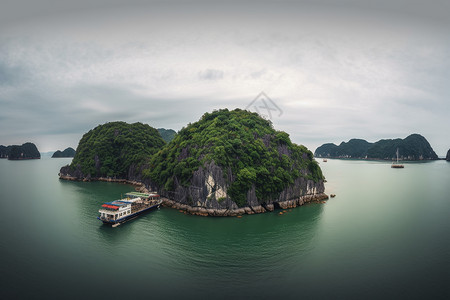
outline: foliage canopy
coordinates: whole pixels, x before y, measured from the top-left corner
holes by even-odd
[[[89,174],[94,177],[112,177],[127,178],[129,169],[132,164],[138,165],[145,161],[166,144],[159,134],[157,130],[145,124],[139,123],[128,124],[124,122],[110,122],[96,127],[85,134],[83,136],[78,145],[75,156],[70,166],[74,169],[79,166],[85,175]]]

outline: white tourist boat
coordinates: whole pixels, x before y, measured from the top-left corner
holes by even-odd
[[[109,224],[116,227],[125,222],[136,217],[141,214],[148,211],[159,207],[162,201],[159,195],[155,193],[145,193],[131,192],[126,194],[126,198],[121,199],[110,202],[104,203],[99,211],[99,215],[97,218],[105,224]]]

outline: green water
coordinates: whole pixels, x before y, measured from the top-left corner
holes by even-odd
[[[132,189],[126,185],[99,182],[89,183],[60,181],[57,175],[59,168],[71,159],[46,159],[22,161],[0,160],[0,194],[1,216],[0,221],[1,299],[58,299],[121,298],[138,299],[179,298],[308,299],[321,298],[344,299],[436,299],[449,297],[450,275],[450,163],[443,161],[406,164],[405,169],[391,169],[387,163],[356,161],[331,160],[320,164],[327,179],[327,193],[334,193],[338,196],[324,204],[313,204],[290,210],[285,214],[269,213],[238,218],[215,218],[188,216],[175,210],[162,208],[116,228],[107,227],[96,219],[98,207],[104,202],[116,199]]]

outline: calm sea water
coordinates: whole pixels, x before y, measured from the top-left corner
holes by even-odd
[[[253,298],[264,299],[281,298],[300,299],[339,298],[428,299],[449,298],[450,284],[450,163],[443,161],[406,164],[406,169],[391,169],[388,163],[357,161],[330,160],[320,164],[328,181],[326,185],[327,193],[334,193],[338,196],[324,204],[312,204],[291,210],[280,216],[278,212],[235,218],[218,218],[187,216],[175,210],[162,208],[116,228],[107,227],[96,219],[98,207],[104,202],[116,199],[131,190],[130,186],[111,183],[87,183],[60,181],[57,175],[59,168],[71,160],[45,158],[40,160],[22,161],[0,160],[0,219],[1,299],[54,299],[119,298],[138,299],[161,298]]]

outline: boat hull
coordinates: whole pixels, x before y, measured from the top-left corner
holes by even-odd
[[[394,164],[396,165],[391,165],[391,168],[404,168],[404,165],[400,165]]]

